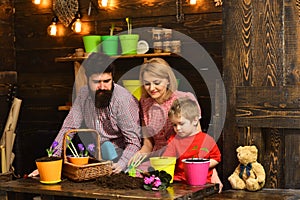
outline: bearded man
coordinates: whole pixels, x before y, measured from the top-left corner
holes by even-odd
[[[64,134],[71,129],[86,128],[95,129],[100,133],[101,143],[102,144],[108,141],[112,143],[117,153],[117,158],[113,160],[113,173],[118,173],[126,169],[129,160],[141,147],[141,130],[139,116],[139,107],[137,99],[129,92],[125,88],[113,82],[114,70],[113,60],[109,57],[103,54],[97,53],[92,53],[83,63],[85,70],[85,74],[89,84],[81,88],[56,138],[55,141],[59,142],[59,144],[56,148],[56,155],[60,155],[62,151],[62,145]]]

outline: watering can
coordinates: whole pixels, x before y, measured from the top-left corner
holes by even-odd
[[[109,141],[105,141],[101,146],[101,151],[102,159],[105,160],[113,160],[118,157],[117,153],[113,144]]]

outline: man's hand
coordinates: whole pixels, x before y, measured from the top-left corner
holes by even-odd
[[[121,172],[122,171],[122,167],[117,163],[113,163],[112,166],[112,171],[113,169],[112,173],[114,174],[117,174]]]
[[[39,175],[39,172],[37,168],[36,170],[35,170],[28,175],[28,177],[34,177]]]

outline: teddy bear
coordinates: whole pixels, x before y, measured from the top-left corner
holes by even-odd
[[[228,178],[229,181],[233,189],[245,189],[249,191],[255,191],[259,190],[264,187],[265,182],[266,174],[265,176],[265,171],[262,165],[259,163],[257,161],[258,150],[256,146],[252,145],[253,146],[241,146],[236,149],[237,155],[237,157],[240,163],[235,170]]]

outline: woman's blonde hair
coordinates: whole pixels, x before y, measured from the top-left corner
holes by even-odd
[[[139,78],[142,84],[144,81],[144,73],[147,72],[151,74],[156,77],[166,79],[170,82],[169,83],[167,87],[167,92],[165,98],[164,96],[164,100],[166,100],[171,96],[173,92],[177,90],[178,86],[177,84],[177,80],[173,71],[169,64],[163,59],[161,58],[152,58],[142,64],[141,67],[140,71]],[[142,89],[142,96],[145,97],[149,97],[149,95],[145,90],[143,86]]]

